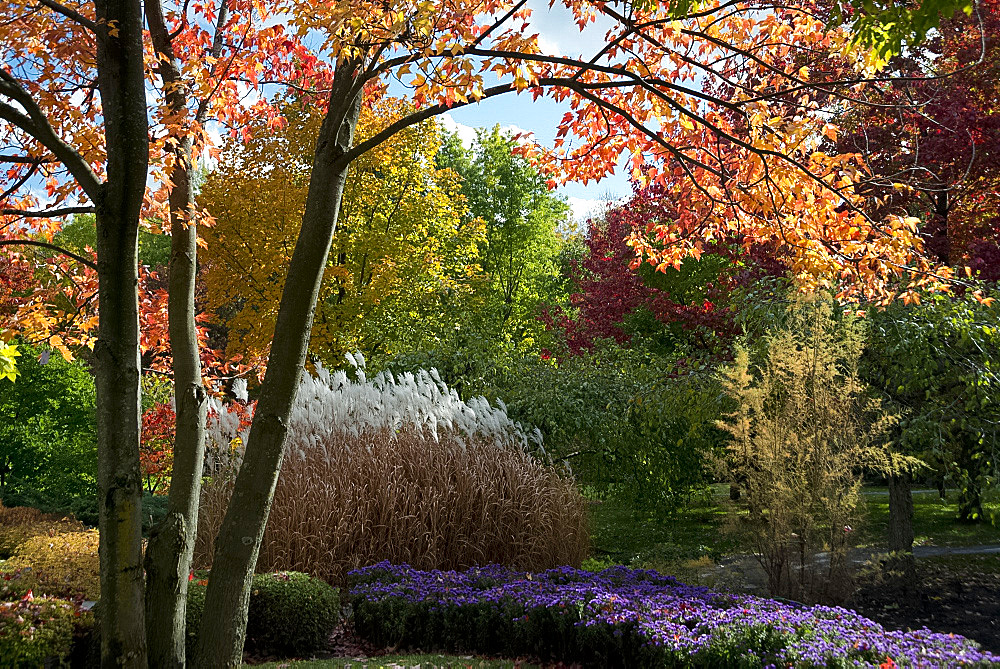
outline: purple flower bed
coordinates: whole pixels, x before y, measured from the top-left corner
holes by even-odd
[[[494,565],[463,571],[419,571],[403,565],[380,564],[349,574],[357,634],[379,645],[431,648],[513,656],[529,654],[546,659],[580,662],[590,666],[655,667],[909,667],[1000,666],[1000,657],[979,649],[976,643],[960,636],[934,633],[926,629],[908,632],[890,631],[846,608],[805,606],[758,597],[716,593],[704,588],[685,585],[656,572],[614,567],[596,574],[565,567],[531,575]]]

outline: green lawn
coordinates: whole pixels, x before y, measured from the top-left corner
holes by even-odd
[[[592,536],[591,557],[583,565],[589,569],[599,569],[618,563],[637,568],[649,568],[676,575],[680,578],[690,577],[724,555],[736,550],[735,545],[721,534],[720,527],[725,517],[725,508],[716,502],[716,494],[695,500],[671,517],[657,517],[635,513],[632,509],[614,499],[592,502],[589,510]]]
[[[656,569],[698,582],[697,574],[725,555],[739,552],[739,547],[722,533],[726,510],[724,505],[728,488],[714,486],[711,494],[695,501],[671,517],[655,517],[638,514],[614,499],[591,503],[592,557],[585,564],[586,568],[597,569],[616,564]],[[985,544],[1000,544],[1000,494],[992,492],[986,496],[985,512],[998,524],[991,523],[989,519],[977,524],[957,523],[957,491],[948,491],[947,500],[941,500],[936,492],[919,492],[914,494],[916,544],[921,545],[950,546],[967,546]],[[865,496],[866,518],[860,529],[861,544],[876,547],[885,546],[888,520],[888,497],[886,487],[867,487]]]
[[[996,491],[986,494],[984,508],[987,518],[976,524],[957,523],[957,491],[949,490],[945,500],[941,500],[937,492],[914,492],[914,521],[915,543],[919,545],[952,546],[964,546],[992,544],[1000,544],[1000,496]],[[864,542],[876,546],[883,545],[886,540],[888,517],[888,501],[887,488],[871,487],[865,489],[875,494],[866,494],[867,522],[863,530]]]

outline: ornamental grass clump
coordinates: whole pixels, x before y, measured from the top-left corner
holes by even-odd
[[[538,573],[515,572],[496,565],[463,571],[424,571],[383,563],[350,573],[355,630],[361,637],[380,645],[515,656],[530,655],[561,662],[578,662],[588,666],[613,667],[996,667],[1000,657],[981,650],[975,642],[956,635],[933,633],[926,629],[906,632],[890,631],[852,611],[838,607],[806,606],[746,595],[725,594],[682,584],[657,572],[614,567],[596,574],[565,567]]]
[[[347,571],[383,560],[404,561],[425,569],[458,568],[492,562],[534,571],[562,564],[581,564],[589,542],[585,503],[567,474],[543,463],[540,438],[508,418],[502,405],[494,407],[480,397],[463,403],[432,371],[401,375],[381,374],[369,381],[358,363],[355,381],[344,372],[330,373],[321,367],[303,378],[290,421],[286,452],[257,566],[260,571],[296,570],[310,573],[334,584],[342,584]],[[211,547],[223,517],[242,452],[241,423],[219,406],[213,428],[213,456],[208,465],[216,474],[203,493],[196,558],[205,567],[211,559]]]

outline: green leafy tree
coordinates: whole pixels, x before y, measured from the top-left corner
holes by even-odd
[[[995,482],[1000,462],[1000,442],[997,435],[1000,422],[1000,335],[997,324],[1000,320],[1000,305],[993,301],[981,302],[971,296],[927,295],[920,304],[893,303],[883,311],[873,313],[871,338],[865,354],[863,371],[868,382],[879,388],[905,412],[900,425],[900,448],[905,452],[922,456],[960,487],[959,519],[968,523],[983,520],[982,493]]]
[[[75,498],[94,495],[97,473],[95,391],[93,378],[81,362],[68,362],[60,355],[42,347],[35,347],[21,343],[18,347],[22,353],[18,366],[19,376],[16,383],[0,379],[0,492],[4,499],[25,497],[48,506],[65,506]]]
[[[96,222],[94,214],[78,214],[54,236],[54,242],[60,246],[75,253],[83,255],[88,248],[92,250],[96,248]],[[141,227],[138,232],[139,263],[151,268],[166,267],[169,261],[171,237],[153,232]]]
[[[486,237],[480,248],[481,263],[487,285],[472,310],[488,336],[517,340],[530,338],[541,329],[535,319],[538,308],[559,285],[560,255],[570,220],[569,208],[564,200],[550,193],[544,176],[526,159],[516,154],[517,142],[496,126],[489,130],[479,129],[471,150],[465,149],[456,135],[448,135],[438,156],[438,164],[456,171],[462,179],[461,190],[468,204],[467,225],[478,219],[485,223]]]

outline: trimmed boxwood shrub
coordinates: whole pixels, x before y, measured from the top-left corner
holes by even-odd
[[[89,622],[89,614],[81,613],[74,604],[63,600],[43,598],[26,598],[17,601],[0,603],[0,659],[3,667],[10,669],[33,669],[50,666],[63,666],[69,659],[76,627],[86,627]]]
[[[321,580],[299,572],[278,572],[270,574],[256,574],[254,579],[249,602],[246,649],[259,654],[281,656],[306,656],[323,647],[339,620],[340,606],[338,591]],[[195,574],[195,579],[189,583],[187,608],[187,648],[190,656],[196,645],[198,628],[204,608],[207,580],[201,577],[201,572]]]

